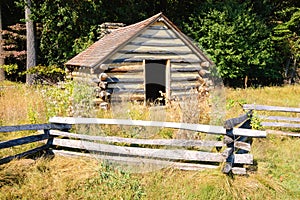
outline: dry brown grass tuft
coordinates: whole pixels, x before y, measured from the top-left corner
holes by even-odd
[[[27,86],[23,84],[17,84],[9,85],[1,83],[4,85],[0,85],[0,125],[13,125],[25,123],[40,123],[46,121],[45,108],[45,104],[43,99],[37,88]]]
[[[0,177],[0,188],[1,192],[0,199],[14,199],[18,198],[27,199],[60,199],[64,197],[68,197],[74,190],[78,190],[78,186],[83,184],[88,179],[96,175],[97,162],[90,159],[89,160],[81,158],[63,158],[58,156],[51,160],[41,158],[35,161],[31,160],[16,160],[5,165],[1,166]]]

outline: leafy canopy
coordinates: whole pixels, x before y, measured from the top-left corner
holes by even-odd
[[[225,2],[218,2],[213,4],[210,2],[206,3],[195,13],[190,16],[188,23],[185,23],[185,31],[209,54],[216,65],[218,72],[225,81],[231,79],[241,79],[247,76],[251,79],[259,79],[270,80],[280,78],[280,70],[278,66],[277,54],[275,48],[275,43],[270,39],[271,32],[263,21],[255,14],[247,3],[238,3],[234,1],[227,1]]]

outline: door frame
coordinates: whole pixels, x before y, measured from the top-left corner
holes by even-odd
[[[165,92],[166,96],[165,99],[165,104],[167,104],[169,102],[171,94],[171,63],[169,59],[158,59],[154,61],[165,61]],[[143,63],[143,70],[144,88],[144,105],[148,104],[147,103],[146,90],[146,61],[144,58]]]

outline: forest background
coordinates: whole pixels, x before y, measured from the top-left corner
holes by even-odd
[[[293,83],[299,81],[300,53],[300,1],[296,0],[221,0],[217,1],[209,0],[191,0],[187,1],[171,0],[150,0],[146,1],[128,0],[85,0],[81,1],[75,0],[1,0],[0,5],[1,36],[0,61],[0,80],[6,79],[14,81],[25,81],[26,73],[33,73],[44,80],[51,82],[62,80],[64,76],[64,63],[96,41],[104,34],[99,25],[105,22],[119,22],[129,25],[140,21],[160,12],[165,15],[197,44],[214,62],[219,74],[227,86],[239,87],[270,85],[279,85],[285,83]],[[26,32],[32,32],[34,39],[31,43],[34,47],[33,66],[28,66],[26,59],[30,55],[26,46]],[[25,25],[25,22],[31,22],[31,28]],[[27,18],[25,21],[25,13],[27,9]]]

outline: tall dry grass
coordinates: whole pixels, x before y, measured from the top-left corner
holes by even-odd
[[[252,88],[242,89],[237,89],[227,88],[225,89],[226,99],[226,105],[227,109],[226,118],[230,118],[235,117],[240,114],[243,114],[244,112],[242,108],[242,104],[258,104],[275,106],[294,107],[300,107],[300,85],[288,85],[280,88],[279,86],[273,87]]]
[[[42,97],[39,90],[33,86],[32,87],[21,84],[8,84],[0,83],[0,125],[13,125],[25,123],[41,123],[46,121],[45,108],[45,102]]]
[[[269,136],[265,139],[254,139],[251,152],[254,156],[257,170],[252,172],[247,176],[236,176],[232,177],[222,174],[221,170],[209,170],[193,172],[187,171],[180,171],[169,168],[142,174],[132,174],[108,167],[93,160],[78,158],[65,158],[56,156],[52,159],[24,160],[16,161],[0,166],[0,199],[231,199],[300,199],[300,178],[298,173],[300,166],[299,156],[300,148],[299,139],[279,136]],[[252,88],[236,90],[226,88],[226,105],[227,109],[226,118],[235,117],[244,112],[239,104],[251,103],[271,105],[300,107],[299,97],[300,93],[300,86],[286,86],[284,87],[270,87],[254,89]],[[1,88],[0,104],[1,120],[2,125],[26,123],[30,123],[29,116],[33,118],[28,112],[33,105],[38,114],[43,113],[43,98],[32,88],[21,85],[14,85],[15,89],[5,91]],[[161,111],[134,106],[129,113],[133,119],[143,119],[147,116],[156,116]],[[167,119],[176,121],[181,119],[181,108],[174,106],[170,112],[166,109]],[[173,137],[173,133],[169,135],[172,130],[161,130],[159,137]],[[97,116],[111,117],[111,113],[102,110]],[[1,140],[11,137],[10,133],[0,135]],[[9,106],[16,106],[16,109],[6,109],[3,103]],[[179,114],[173,117],[168,115],[175,113],[176,108]],[[40,119],[46,119],[46,115],[42,115]],[[32,106],[21,106],[27,103]],[[16,92],[23,95],[15,95]],[[27,99],[20,103],[23,98]],[[8,94],[11,90],[13,94]]]

